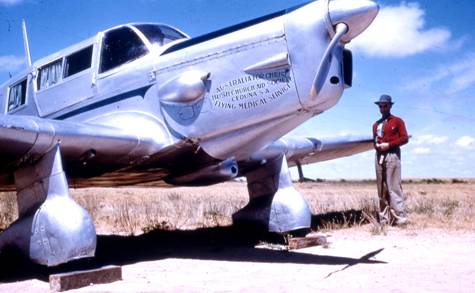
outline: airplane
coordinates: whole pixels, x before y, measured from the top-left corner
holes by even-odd
[[[307,203],[293,186],[288,168],[350,155],[369,150],[373,147],[372,137],[350,137],[328,140],[311,137],[293,137],[286,135],[302,123],[336,105],[346,88],[352,86],[352,53],[344,46],[367,28],[378,14],[379,6],[370,0],[318,0],[193,38],[170,25],[154,23],[130,23],[114,27],[32,63],[25,25],[23,31],[27,68],[0,86],[0,191],[16,190],[19,218],[0,234],[0,250],[8,246],[16,247],[34,262],[51,267],[76,259],[95,256],[96,232],[91,216],[69,196],[68,188],[149,185],[158,182],[182,186],[209,185],[234,179],[242,176],[246,178],[249,194],[249,203],[233,215],[233,221],[254,223],[274,232],[280,233],[310,228],[311,213]]]

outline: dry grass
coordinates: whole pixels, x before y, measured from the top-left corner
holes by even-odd
[[[18,218],[17,206],[16,199],[16,194],[13,192],[0,192],[0,231],[4,230],[8,225]]]
[[[475,229],[475,181],[472,180],[465,183],[450,183],[424,184],[422,189],[417,183],[409,183],[404,186],[407,197],[408,197],[407,204],[412,227],[417,228],[439,228],[473,230]]]
[[[215,187],[171,188],[160,189],[156,188],[118,188],[114,189],[102,188],[95,188],[75,190],[70,191],[74,198],[92,214],[99,234],[138,234],[155,229],[194,229],[202,227],[221,226],[231,225],[231,214],[247,203],[247,192],[245,185],[237,183],[215,185]]]
[[[164,229],[195,229],[201,227],[223,226],[231,224],[231,215],[248,202],[246,183],[230,182],[211,187],[175,188],[168,189],[148,188],[95,188],[71,190],[72,195],[78,203],[87,209],[93,217],[99,234],[138,234],[159,228]],[[404,182],[403,186],[408,199],[408,212],[410,221],[406,229],[439,228],[473,230],[475,226],[475,180],[430,180]],[[377,206],[377,196],[374,182],[364,181],[358,182],[334,181],[332,182],[304,183],[295,184],[296,188],[303,194],[310,206],[313,214],[343,215],[343,221],[326,222],[318,228],[330,229],[346,227],[356,223],[362,224],[361,219],[347,219],[342,211],[354,210],[374,214]],[[5,228],[17,217],[15,195],[11,193],[0,193],[0,230]]]

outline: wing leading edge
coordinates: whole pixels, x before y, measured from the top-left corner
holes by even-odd
[[[164,142],[157,141],[153,138],[112,127],[93,124],[53,120],[29,116],[9,115],[0,115],[0,143],[1,147],[0,154],[0,174],[12,172],[27,162],[35,162],[55,146],[60,143],[61,152],[66,165],[88,167],[88,172],[92,169],[105,169],[113,170],[135,164],[147,159],[165,146]]]
[[[256,154],[255,159],[265,158],[281,154],[285,154],[289,166],[294,166],[298,164],[307,164],[330,160],[342,157],[350,156],[359,153],[373,149],[373,144],[372,137],[368,136],[363,137],[359,136],[342,136],[340,137],[319,138],[311,137],[284,137],[270,145]]]

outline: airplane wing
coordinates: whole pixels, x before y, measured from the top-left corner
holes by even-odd
[[[62,156],[70,172],[80,172],[83,168],[85,173],[92,177],[98,172],[102,173],[108,169],[114,170],[140,162],[164,147],[164,142],[157,141],[152,138],[114,127],[91,124],[45,119],[31,116],[9,115],[0,115],[0,174],[14,171],[25,162],[35,161],[40,158],[59,142]],[[0,181],[8,181],[4,176]],[[0,182],[5,185],[13,182]]]
[[[164,178],[166,174],[157,171],[156,167],[163,159],[163,155],[155,158],[169,143],[158,141],[154,138],[117,128],[108,126],[46,119],[30,116],[8,115],[0,115],[0,144],[2,148],[0,152],[0,190],[13,190],[13,178],[6,176],[26,162],[37,160],[59,142],[67,173],[74,187],[93,186],[107,186],[147,184]],[[282,154],[286,156],[289,166],[308,164],[339,158],[370,150],[373,146],[371,137],[344,136],[329,138],[303,137],[294,137],[286,136],[274,142],[251,157],[250,161],[257,161],[274,157]],[[215,171],[203,173],[205,177],[216,177]],[[87,182],[83,184],[78,180],[72,180],[77,177],[86,178]],[[133,168],[144,163],[149,168]],[[114,172],[118,170],[123,172]]]
[[[330,160],[355,154],[367,151],[373,149],[373,141],[371,136],[340,136],[338,137],[319,138],[313,137],[284,137],[280,139],[264,149],[255,156],[256,159],[267,157],[281,153],[286,155],[289,166],[294,166],[298,164],[307,164]]]

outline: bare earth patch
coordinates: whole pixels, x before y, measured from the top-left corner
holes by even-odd
[[[204,194],[203,189],[194,189],[189,201],[179,205],[185,195],[190,196],[190,190],[175,190],[171,195],[148,189],[111,191],[115,194],[114,201],[105,202],[102,197],[94,216],[104,233],[110,226],[115,234],[141,234],[140,236],[99,236],[97,263],[85,263],[94,266],[112,264],[122,265],[123,281],[101,285],[95,285],[72,291],[83,292],[312,292],[320,291],[339,292],[475,292],[475,189],[473,180],[463,184],[439,183],[408,183],[403,186],[407,194],[410,223],[404,227],[389,227],[377,232],[371,223],[344,223],[336,227],[321,225],[318,233],[328,236],[329,247],[312,247],[294,251],[285,251],[257,248],[251,235],[238,235],[230,228],[225,227],[233,210],[245,203],[245,186],[241,184],[219,185],[217,191]],[[307,197],[315,214],[349,209],[371,211],[375,197],[373,183],[334,183],[298,184],[299,190]],[[47,278],[49,269],[41,269],[0,278],[0,292],[49,292]],[[162,230],[142,234],[147,227],[140,226],[148,219]],[[112,213],[115,207],[121,207],[123,220]],[[129,195],[127,205],[116,200],[124,194]],[[154,215],[158,208],[167,212],[168,217]],[[89,201],[83,194],[73,193],[83,203]],[[152,202],[153,210],[142,205],[148,201]],[[0,262],[2,269],[15,264]],[[20,270],[28,271],[31,267],[20,265]],[[135,217],[138,208],[144,218]],[[169,218],[177,213],[181,218]],[[90,191],[98,198],[97,190]],[[177,208],[181,208],[180,213],[172,212]],[[108,220],[104,224],[97,219]],[[182,228],[171,227],[175,223]],[[148,193],[149,198],[139,193]],[[191,215],[196,218],[186,220]]]
[[[439,230],[431,230],[418,232],[392,229],[386,235],[372,236],[362,228],[355,231],[341,230],[330,234],[331,245],[327,248],[317,247],[303,249],[297,252],[279,252],[278,261],[273,261],[272,257],[262,261],[242,261],[244,262],[170,258],[164,260],[139,263],[123,267],[124,280],[116,283],[78,290],[84,292],[98,292],[102,291],[121,292],[129,291],[196,292],[311,292],[324,291],[341,292],[474,292],[475,286],[475,233],[457,233]],[[301,258],[307,256],[308,263],[302,264]]]
[[[218,249],[201,248],[202,260],[197,255],[152,259],[138,261],[134,263],[123,265],[123,281],[101,285],[96,285],[72,291],[84,292],[314,292],[322,290],[333,292],[474,292],[475,285],[475,232],[458,232],[435,229],[420,231],[396,228],[389,228],[384,235],[372,235],[366,226],[357,228],[339,230],[328,233],[330,244],[328,248],[312,247],[292,252],[234,247]],[[0,285],[0,292],[32,292],[49,291],[48,283],[34,279],[20,282],[8,283]]]

